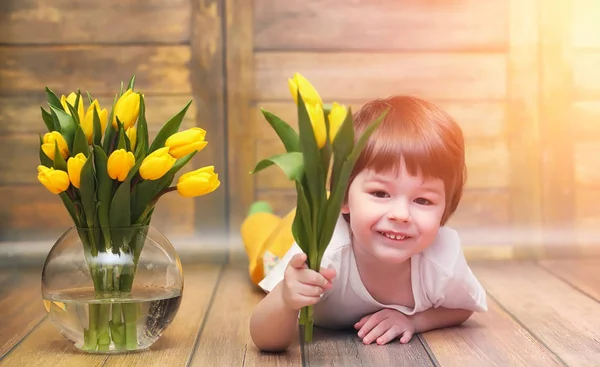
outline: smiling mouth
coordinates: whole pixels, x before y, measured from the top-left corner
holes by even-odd
[[[389,239],[399,241],[405,240],[410,238],[409,236],[391,233],[390,232],[386,232],[378,231],[378,233],[384,236]]]

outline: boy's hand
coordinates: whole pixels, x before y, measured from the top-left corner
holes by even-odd
[[[364,344],[370,344],[375,341],[378,345],[383,345],[391,341],[396,337],[401,336],[400,342],[404,344],[410,341],[415,331],[414,323],[405,315],[400,312],[393,309],[384,309],[366,316],[354,325],[354,328],[358,330],[358,336],[362,339]]]
[[[285,270],[282,294],[285,305],[291,309],[298,310],[306,306],[315,304],[319,301],[322,294],[327,290],[331,288],[332,281],[336,274],[335,269],[322,269],[318,272],[309,269],[306,263],[307,258],[306,254],[302,253],[293,256]]]

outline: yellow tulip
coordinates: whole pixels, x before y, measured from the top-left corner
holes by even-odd
[[[61,97],[61,103],[65,112],[70,115],[71,115],[70,109],[68,108],[67,103],[69,104],[77,110],[80,123],[84,118],[84,111],[83,98],[84,97],[80,96],[78,105],[76,108],[75,103],[77,98],[77,94],[73,92],[71,92],[67,98],[63,94]]]
[[[107,170],[109,175],[112,179],[116,179],[121,182],[125,180],[131,169],[135,164],[135,158],[132,152],[129,152],[124,149],[118,149],[111,153],[108,159],[107,164]]]
[[[118,129],[117,122],[117,116],[123,124],[125,131],[129,128],[134,125],[138,118],[140,105],[140,94],[129,89],[117,100],[115,107],[115,111],[113,119],[112,124],[115,129]]]
[[[180,158],[195,151],[201,151],[208,143],[205,141],[206,131],[200,128],[193,128],[176,133],[170,136],[165,142],[165,146],[170,148],[169,153],[172,156],[176,158]]]
[[[51,193],[58,194],[68,189],[70,184],[69,177],[67,173],[61,170],[56,170],[53,168],[49,168],[39,164],[38,169],[38,179]]]
[[[317,143],[318,147],[321,148],[325,145],[326,141],[326,128],[323,110],[322,105],[318,104],[313,105],[305,105],[312,125],[313,130]]]
[[[47,156],[54,161],[55,151],[55,142],[58,143],[59,152],[61,156],[65,159],[69,156],[69,151],[67,143],[62,135],[57,131],[52,131],[44,135],[43,140],[42,149]]]
[[[288,84],[292,95],[296,104],[299,102],[297,96],[299,90],[305,104],[306,105],[323,104],[322,100],[320,96],[314,87],[305,77],[298,73],[295,73],[292,79],[288,79]]]
[[[159,179],[165,175],[172,167],[177,160],[169,154],[169,147],[164,147],[159,149],[158,149],[146,157],[140,166],[139,173],[142,178],[146,180],[155,180]]]
[[[194,197],[204,195],[213,192],[220,186],[220,182],[218,179],[218,174],[214,174],[214,166],[207,166],[184,174],[178,179],[177,188],[179,194],[185,197]]]
[[[79,189],[80,187],[80,178],[82,167],[86,163],[87,159],[83,153],[79,153],[74,157],[69,158],[67,162],[67,169],[70,180],[73,186]]]
[[[347,111],[344,105],[341,105],[335,102],[334,102],[331,110],[328,116],[330,141],[333,144],[335,136],[336,136],[342,124],[346,117]]]
[[[81,120],[81,126],[88,140],[88,144],[92,144],[93,134],[93,125],[94,107],[96,108],[100,119],[101,129],[101,136],[104,131],[106,127],[108,118],[108,113],[107,109],[101,109],[101,108],[97,100],[94,100],[89,106],[85,115],[84,119]]]
[[[125,133],[129,139],[130,143],[130,147],[132,151],[134,150],[136,145],[137,139],[137,131],[136,127],[131,127],[125,131]]]

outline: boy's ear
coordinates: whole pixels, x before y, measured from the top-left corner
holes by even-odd
[[[349,208],[347,203],[344,203],[341,207],[341,213],[344,214],[349,214]]]

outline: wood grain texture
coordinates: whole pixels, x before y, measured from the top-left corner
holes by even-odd
[[[213,265],[190,265],[184,266],[184,279],[185,283],[184,294],[179,310],[175,318],[158,341],[150,347],[148,351],[141,353],[134,353],[109,357],[104,366],[182,366],[186,364],[194,347],[198,333],[205,319],[207,310],[220,272],[220,267]]]
[[[553,274],[595,300],[600,301],[600,259],[582,259],[578,260],[544,260],[540,261],[540,265]]]
[[[341,366],[362,366],[366,363],[370,366],[433,366],[431,359],[419,339],[415,337],[407,344],[390,343],[382,346],[376,345],[364,345],[354,330],[331,330],[314,327],[313,342],[304,345],[304,356],[307,366],[318,366],[331,365],[332,361]]]
[[[226,5],[226,32],[227,110],[228,180],[229,224],[230,232],[237,232],[254,197],[254,180],[249,173],[254,167],[253,156],[248,153],[254,151],[255,140],[254,117],[252,102],[254,81],[253,46],[254,39],[252,35],[254,6],[253,2],[245,0],[227,0]]]
[[[486,101],[503,99],[506,95],[506,62],[504,54],[452,53],[413,53],[305,52],[255,52],[256,88],[255,98],[262,101],[271,100],[291,100],[287,79],[292,77],[295,72],[299,72],[310,80],[325,101],[330,102],[334,100],[364,100],[398,94],[411,94],[430,99],[441,100],[469,100]]]
[[[0,44],[58,44],[79,43],[94,44],[117,43],[181,43],[189,40],[190,2],[185,0],[128,0],[116,2],[80,2],[76,0],[7,0],[0,4]]]
[[[392,0],[370,2],[364,1],[345,2],[337,0],[312,0],[308,1],[294,0],[283,3],[276,0],[257,0],[255,4],[255,47],[261,50],[272,49],[368,50],[491,50],[505,49],[507,43],[506,30],[507,7],[506,2],[496,0],[483,2],[475,0],[467,0],[447,2],[425,2],[416,0],[404,1],[402,3]]]
[[[15,269],[3,269],[0,273],[4,279],[0,285],[0,308],[2,311],[2,320],[0,323],[0,358],[1,358],[44,319],[46,315],[40,292],[40,272],[32,269]]]
[[[33,133],[34,134],[43,134],[47,131],[41,116],[40,106],[48,110],[46,96],[35,95],[26,97],[0,97],[0,135]],[[151,94],[145,93],[144,97],[146,110],[146,115],[149,131],[150,139],[154,138],[160,129],[169,119],[180,111],[192,97],[188,95],[179,96]],[[184,117],[180,130],[186,129],[196,125],[195,116],[196,118],[197,103],[193,101]],[[110,112],[114,97],[103,96],[98,98],[100,106]],[[89,104],[86,96],[84,100],[84,105],[86,112]],[[32,153],[37,155],[37,151]]]
[[[537,13],[538,0],[511,0],[509,4],[509,30],[510,42],[508,56],[508,67],[506,113],[506,143],[510,153],[509,158],[510,215],[512,223],[529,229],[521,235],[528,237],[524,241],[541,245],[540,235],[541,217],[542,184],[540,168],[540,126],[538,106],[539,94],[539,58],[538,47],[539,41],[538,28],[539,24],[531,19],[532,15]]]
[[[45,85],[58,94],[67,94],[78,89],[89,91],[93,96],[106,95],[114,96],[119,90],[121,81],[127,82],[132,74],[136,74],[136,88],[145,93],[183,94],[191,92],[189,80],[190,47],[184,46],[54,46],[32,47],[5,47],[0,47],[0,96],[15,96],[31,94],[43,94]]]
[[[31,185],[15,186],[0,186],[0,199],[2,203],[0,207],[0,240],[5,241],[28,240],[47,240],[51,238],[56,239],[62,233],[72,226],[73,222],[59,197],[47,191],[40,183]],[[171,239],[193,235],[195,231],[194,212],[195,210],[193,200],[181,197],[176,192],[163,196],[160,200],[154,212],[152,222],[154,226]]]
[[[570,119],[569,112],[573,97],[578,95],[578,58],[573,56],[570,39],[571,19],[566,15],[571,13],[573,3],[569,0],[539,1],[538,12],[539,16],[540,78],[539,121],[543,122],[540,126],[540,146],[542,161],[542,220],[543,226],[567,225],[572,222],[574,206],[573,193],[573,185],[574,175],[572,130],[569,126]],[[593,75],[589,75],[585,79],[594,80]]]
[[[497,102],[461,102],[443,101],[437,102],[433,101],[440,107],[447,111],[457,122],[460,126],[467,141],[477,141],[477,139],[491,139],[504,137],[505,113],[505,107],[503,103]],[[298,131],[297,108],[290,98],[290,102],[280,102],[258,101],[254,110],[253,120],[256,126],[256,139],[263,140],[279,140],[277,135],[266,120],[261,111],[261,108],[276,115],[285,121]],[[364,103],[338,101],[348,107],[350,107],[352,112],[356,113]]]
[[[488,311],[484,313],[476,313],[461,326],[435,330],[423,334],[422,337],[441,366],[563,366],[555,356],[505,312],[498,305],[493,299],[488,298]]]
[[[518,319],[525,328],[568,365],[595,365],[600,359],[600,330],[595,326],[600,324],[600,309],[596,300],[591,299],[557,278],[549,277],[547,271],[531,262],[515,262],[499,263],[473,264],[472,269],[490,295],[514,318]]]
[[[218,290],[214,296],[213,303],[207,317],[195,351],[190,361],[191,366],[262,366],[267,365],[290,366],[301,366],[299,343],[292,345],[285,353],[277,354],[262,353],[254,346],[249,333],[249,321],[253,307],[264,296],[263,292],[252,284],[249,279],[247,268],[239,265],[229,265],[225,270],[220,281]]]
[[[221,183],[219,188],[208,195],[195,198],[196,212],[195,223],[202,235],[213,235],[225,233],[227,226],[227,195],[228,191],[227,152],[227,142],[225,114],[225,81],[224,76],[225,62],[223,52],[224,43],[223,26],[223,1],[217,0],[192,0],[192,29],[190,45],[191,56],[190,65],[192,94],[197,104],[196,109],[196,120],[198,125],[204,127],[207,132],[208,145],[195,160],[198,167],[213,165]]]
[[[502,140],[491,141],[475,142],[466,145],[466,160],[468,175],[466,188],[503,188],[508,186],[509,154],[506,145]],[[288,180],[284,173],[277,167],[273,166],[256,174],[256,187],[258,190],[269,189],[291,189],[295,187],[293,181]],[[268,158],[274,155],[284,153],[285,150],[280,140],[271,140],[267,141],[257,141],[255,160],[257,162],[261,159]]]

